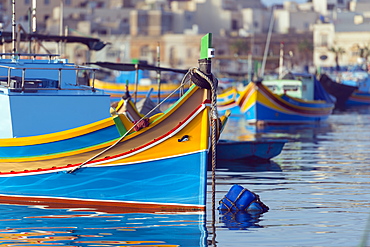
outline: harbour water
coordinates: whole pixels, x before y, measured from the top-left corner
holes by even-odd
[[[172,214],[108,213],[91,209],[79,209],[57,208],[0,204],[0,243],[5,246],[167,246],[195,247],[200,246],[277,246],[370,246],[369,228],[370,205],[370,107],[351,109],[331,115],[327,122],[311,126],[278,126],[262,128],[254,128],[245,125],[243,119],[231,118],[222,137],[233,139],[243,139],[255,133],[259,137],[288,139],[281,154],[271,161],[260,164],[249,162],[229,162],[217,164],[215,200],[216,206],[233,184],[238,184],[258,194],[270,210],[262,215],[242,213],[234,214],[212,211],[212,173],[208,170],[208,193],[206,214]]]

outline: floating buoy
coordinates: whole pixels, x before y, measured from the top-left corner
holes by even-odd
[[[264,203],[260,201],[260,199],[258,195],[239,185],[236,184],[232,186],[228,192],[220,202],[219,210],[224,211],[228,211],[235,212],[239,211],[258,212],[263,213],[268,211],[269,209]]]

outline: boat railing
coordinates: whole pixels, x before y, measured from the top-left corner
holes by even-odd
[[[6,82],[6,86],[10,89],[15,90],[19,90],[23,92],[27,90],[33,90],[31,91],[38,90],[91,90],[94,92],[96,91],[95,86],[95,73],[97,69],[85,66],[64,64],[64,67],[49,68],[45,67],[30,67],[24,68],[26,67],[10,66],[0,65],[0,68],[4,68],[7,69],[7,75],[2,78],[0,77],[0,81]],[[62,71],[66,70],[72,70],[76,71],[76,75],[75,86],[80,86],[78,82],[78,71],[92,71],[92,81],[91,86],[82,87],[74,88],[62,88]],[[53,70],[58,71],[58,80],[48,79],[26,79],[26,70]],[[37,87],[35,83],[37,81],[41,82],[41,81],[48,81],[56,81],[56,85],[51,87]],[[12,70],[21,70],[22,72],[21,76],[12,76]]]
[[[18,58],[22,56],[25,57],[30,57],[35,60],[36,60],[37,57],[48,57],[50,62],[54,58],[60,56],[59,54],[47,54],[29,53],[0,53],[0,57],[2,60],[5,56],[9,56],[13,58]]]

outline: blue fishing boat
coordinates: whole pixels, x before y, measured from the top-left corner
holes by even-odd
[[[279,155],[287,141],[278,139],[274,140],[267,140],[269,139],[261,140],[237,141],[231,140],[227,140],[221,139],[217,144],[217,160],[240,160],[263,161],[267,161]]]
[[[218,123],[217,119],[211,120],[212,104],[211,91],[215,91],[216,79],[197,68],[192,69],[185,75],[184,82],[195,81],[186,93],[174,104],[164,112],[150,117],[140,115],[135,108],[129,94],[125,95],[116,107],[110,108],[110,96],[93,86],[79,85],[76,74],[81,70],[93,72],[90,68],[78,66],[56,56],[48,54],[45,60],[41,54],[22,54],[13,52],[8,54],[2,54],[0,61],[0,160],[0,200],[16,203],[33,202],[40,204],[77,204],[81,207],[121,207],[131,209],[141,207],[148,212],[171,211],[199,211],[205,209],[208,152],[211,145],[211,133],[217,133],[216,124],[211,124],[212,120]],[[207,60],[210,65],[210,57],[204,55],[211,46],[211,34],[207,34],[202,40],[208,47],[202,46],[201,61]]]
[[[291,77],[287,77],[275,80],[267,80],[256,82],[251,82],[241,91],[235,94],[235,90],[231,93],[234,97],[227,92],[218,96],[218,111],[222,113],[227,110],[231,110],[231,116],[244,116],[249,123],[256,124],[297,124],[319,122],[327,119],[332,112],[335,101],[323,88],[313,75],[307,74],[290,74]],[[223,100],[226,95],[227,99]]]

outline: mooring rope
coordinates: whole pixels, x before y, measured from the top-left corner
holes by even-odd
[[[217,85],[217,79],[212,76],[213,80],[212,82],[208,76],[203,73],[196,68],[192,70],[203,78],[210,84],[211,88],[211,114],[212,118],[211,131],[211,137],[212,165],[212,229],[213,233],[212,240],[212,244],[216,247],[216,229],[215,225],[216,221],[216,202],[215,198],[216,184],[216,178],[215,174],[216,166],[216,155],[217,133],[218,116],[217,107],[217,88],[214,87]]]
[[[166,97],[158,104],[151,110],[140,119],[125,133],[114,143],[112,145],[85,161],[77,167],[68,171],[68,173],[72,173],[81,168],[89,162],[95,159],[101,155],[114,147],[120,142],[122,141],[122,139],[126,137],[142,120],[146,118],[153,112],[157,109],[169,98],[176,92],[185,85],[187,81],[186,80],[188,74],[190,74],[191,69],[189,69],[189,70],[185,75],[180,84],[177,88]]]

